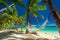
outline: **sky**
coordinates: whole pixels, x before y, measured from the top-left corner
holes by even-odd
[[[42,10],[37,11],[37,12],[42,14],[43,16],[44,14],[44,19],[39,18],[39,15],[37,18],[41,26],[41,23],[42,25],[48,16],[49,16],[50,12],[49,7],[48,9],[48,4],[46,5],[47,9],[45,10],[40,11]],[[60,13],[60,0],[52,0],[53,7],[56,8]],[[16,4],[16,8],[18,12],[19,15],[23,15],[23,14],[26,10],[26,8],[24,8]],[[48,22],[46,26],[56,26],[55,22],[54,21],[52,16],[50,15],[49,21]],[[35,21],[33,17],[31,16],[30,18],[32,22],[33,25],[38,25]],[[28,2],[27,0],[23,0],[23,2],[26,6]],[[0,5],[0,10],[4,8],[4,6]],[[6,3],[10,5],[13,3],[7,2]],[[38,5],[42,5],[42,2],[39,2]]]

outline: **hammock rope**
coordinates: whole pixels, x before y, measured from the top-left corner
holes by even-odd
[[[45,28],[47,23],[49,20],[51,14],[49,14],[45,21],[44,20],[44,24],[43,22],[42,24],[39,28],[38,30],[36,27],[33,28],[35,29],[27,27],[28,30],[29,28],[29,31],[34,31],[32,30],[36,31],[39,31]],[[37,29],[37,30],[36,30],[36,29]]]
[[[51,14],[50,13],[44,22],[39,28],[38,30],[37,28],[37,31],[41,30],[45,28],[47,23],[49,20]]]

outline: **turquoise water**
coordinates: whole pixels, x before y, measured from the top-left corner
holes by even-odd
[[[58,32],[58,28],[55,26],[47,26],[41,30],[39,31],[51,32]],[[29,29],[35,31],[40,28],[39,27],[39,26],[32,26],[32,28],[30,29],[29,27]],[[25,28],[26,30],[26,27]]]
[[[58,32],[58,28],[55,26],[47,26],[43,29],[39,31],[45,31],[54,32]]]
[[[40,31],[52,32],[58,32],[58,28],[55,26],[47,26],[42,29]],[[39,29],[39,26],[34,26],[36,27],[33,26],[31,30],[35,30]]]

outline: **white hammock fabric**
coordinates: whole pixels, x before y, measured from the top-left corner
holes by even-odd
[[[44,29],[48,21],[48,18],[47,18],[44,23],[40,26],[38,30],[40,30]]]
[[[40,29],[37,29],[37,28],[33,26],[32,28],[29,28],[29,26],[26,28],[30,31],[38,31],[44,29],[48,21],[48,19],[47,17],[43,24],[38,28]]]

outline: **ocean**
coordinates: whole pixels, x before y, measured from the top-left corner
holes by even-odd
[[[46,26],[45,28],[40,31],[45,31],[54,32],[58,32],[58,28],[55,26]]]
[[[42,29],[38,31],[47,32],[58,32],[58,28],[55,26],[46,26]],[[32,26],[32,28],[27,28],[31,31],[35,31],[39,29],[41,27],[39,26]],[[26,29],[26,26],[23,28]]]
[[[58,32],[58,28],[55,26],[46,26],[42,29],[38,31],[50,32]],[[36,27],[33,26],[31,30],[35,30],[39,29],[39,26],[34,26]]]

